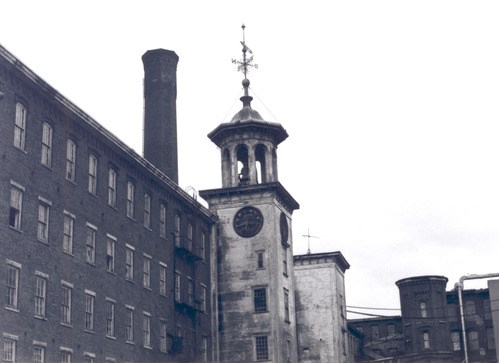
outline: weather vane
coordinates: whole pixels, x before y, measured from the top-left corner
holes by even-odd
[[[253,64],[253,53],[251,49],[246,45],[245,40],[245,33],[244,35],[245,26],[243,23],[241,27],[242,28],[243,34],[243,39],[241,43],[243,47],[242,52],[243,52],[243,56],[242,60],[240,60],[232,59],[232,63],[237,65],[237,69],[244,74],[244,78],[247,79],[247,73],[249,72],[249,68],[252,67],[256,69],[258,68],[258,64]],[[251,54],[251,56],[247,57],[247,53]]]

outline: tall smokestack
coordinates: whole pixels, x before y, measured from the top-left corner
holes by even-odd
[[[144,68],[144,118],[143,151],[144,157],[178,185],[178,162],[177,139],[176,110],[176,96],[177,92],[176,81],[176,71],[179,58],[175,52],[162,49],[148,50],[142,57]]]

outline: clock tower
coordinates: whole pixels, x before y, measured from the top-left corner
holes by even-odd
[[[229,122],[221,124],[207,135],[221,150],[222,188],[201,191],[200,195],[208,202],[210,208],[218,217],[217,261],[218,267],[219,352],[221,362],[249,362],[254,361],[297,362],[297,345],[294,295],[292,239],[291,226],[292,212],[300,207],[278,180],[277,165],[277,146],[289,136],[281,124],[266,121],[251,106],[252,98],[249,94],[249,81],[246,76],[249,67],[253,66],[251,53],[244,40],[244,28],[243,24],[243,60],[235,62],[244,75],[243,85],[242,108]]]

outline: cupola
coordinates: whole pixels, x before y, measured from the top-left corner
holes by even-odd
[[[246,45],[243,37],[242,45],[243,59],[239,61],[232,61],[238,64],[239,70],[243,72],[244,76],[242,83],[244,94],[240,99],[242,103],[242,109],[234,115],[230,122],[221,124],[207,136],[221,149],[222,187],[226,188],[274,182],[278,182],[277,163],[277,146],[288,137],[286,130],[278,123],[265,121],[261,115],[251,107],[252,98],[249,94],[250,81],[247,77],[248,68],[257,66],[252,64],[253,56],[247,57],[247,53],[253,53]]]

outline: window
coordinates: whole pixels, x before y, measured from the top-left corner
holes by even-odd
[[[208,361],[208,338],[205,336],[203,336],[201,342],[201,349],[200,347],[202,358],[202,363],[207,363]]]
[[[475,305],[475,301],[471,300],[465,300],[464,305],[464,315],[466,320],[471,320],[471,321],[475,320],[476,309]]]
[[[19,277],[21,265],[13,261],[7,260],[7,269],[6,292],[6,298],[5,303],[6,307],[17,310],[18,306],[19,282]]]
[[[188,282],[187,286],[188,290],[188,304],[192,306],[194,306],[194,282],[191,277],[187,277],[187,282]]]
[[[151,227],[151,220],[150,216],[151,210],[151,199],[149,194],[145,192],[144,197],[144,227],[148,229],[152,228]]]
[[[167,209],[165,204],[160,204],[160,227],[159,229],[160,237],[165,238],[166,238],[166,215]]]
[[[34,345],[33,352],[33,362],[36,363],[45,363],[45,346],[43,345]]]
[[[391,324],[387,324],[387,328],[388,336],[392,336],[395,335],[395,324],[393,324],[389,323]]]
[[[150,288],[151,284],[151,274],[150,276],[151,269],[150,271],[151,265],[151,257],[149,256],[144,255],[143,264],[143,286],[146,288]]]
[[[421,316],[423,318],[427,318],[427,306],[426,302],[420,302],[420,306]]]
[[[180,238],[181,220],[180,215],[177,213],[175,213],[175,233],[174,231],[175,237],[175,246],[180,247]]]
[[[15,362],[16,360],[16,349],[17,337],[13,336],[6,337],[4,333],[3,344],[3,361],[10,362]]]
[[[288,322],[290,321],[289,302],[289,292],[285,287],[284,290],[284,311],[285,321]]]
[[[66,211],[64,211],[64,218],[63,241],[63,251],[69,254],[73,254],[73,248],[74,228],[74,222],[75,216],[70,213]]]
[[[98,163],[97,159],[95,155],[91,154],[89,157],[89,170],[88,172],[89,176],[88,189],[89,193],[94,194],[94,196],[97,192],[97,169]]]
[[[470,350],[473,351],[478,351],[479,349],[479,343],[478,332],[475,330],[470,330],[468,334],[469,346]]]
[[[76,152],[76,146],[74,142],[70,139],[67,140],[66,157],[66,179],[72,182],[75,182],[75,174]]]
[[[90,291],[85,290],[85,314],[84,316],[85,330],[92,331],[94,331],[94,309],[95,297],[95,293]]]
[[[25,137],[26,127],[27,111],[26,107],[22,104],[18,102],[16,105],[15,123],[14,136],[14,146],[22,150],[25,150]]]
[[[379,338],[379,329],[378,325],[372,325],[371,328],[371,337],[374,341],[375,340]]]
[[[60,350],[61,363],[71,363],[72,353],[73,352],[72,349],[61,347]]]
[[[9,216],[9,225],[17,230],[21,230],[21,222],[22,210],[23,196],[24,188],[17,184],[11,181],[10,209]]]
[[[256,360],[267,360],[269,359],[268,348],[268,337],[266,336],[257,336],[256,335],[255,340]]]
[[[135,208],[134,204],[135,194],[135,188],[134,184],[130,181],[128,181],[127,186],[127,217],[134,219],[134,209]]]
[[[111,299],[107,298],[106,299],[106,336],[110,337],[114,337],[115,333],[115,301]]]
[[[201,233],[200,246],[200,254],[199,252],[200,258],[204,261],[206,258],[206,236],[205,232],[203,232]]]
[[[264,269],[264,251],[257,251],[257,268],[260,269]]]
[[[164,321],[160,321],[160,351],[164,353],[168,352],[167,351],[167,323]]]
[[[112,208],[116,207],[116,173],[114,169],[110,168],[108,174],[108,202],[109,206],[114,207]]]
[[[487,345],[487,349],[492,350],[492,349],[496,349],[495,344],[494,328],[492,327],[486,327],[486,335]]]
[[[87,228],[86,249],[86,262],[93,264],[95,263],[96,240],[97,228],[89,223],[88,223],[87,224]]]
[[[175,301],[180,302],[181,300],[181,276],[180,272],[176,271],[175,272],[175,287],[174,285],[175,293]]]
[[[159,272],[159,294],[163,296],[166,296],[167,292],[167,285],[166,287],[167,279],[167,265],[161,262],[160,261]]]
[[[48,242],[49,222],[49,218],[50,202],[47,201],[39,197],[38,220],[37,236],[38,240],[46,243]]]
[[[423,349],[430,349],[430,335],[428,331],[423,331],[422,335],[423,341]]]
[[[284,247],[282,250],[283,268],[283,274],[284,276],[288,276],[288,272],[287,255],[287,248]]]
[[[190,221],[187,226],[187,249],[191,251],[193,250],[193,225]]]
[[[452,350],[455,351],[461,351],[461,344],[460,333],[457,331],[452,331],[451,334]]]
[[[72,291],[73,285],[68,283],[62,282],[62,291],[61,314],[61,320],[63,324],[70,325],[71,323],[72,315],[71,317],[72,295]]]
[[[202,312],[206,312],[206,287],[207,289],[206,285],[202,284],[200,284],[200,297],[199,295],[200,303],[200,309]]]
[[[257,312],[267,312],[266,288],[256,288],[253,290],[254,296],[254,311]]]
[[[151,317],[149,313],[145,312],[143,314],[143,341],[144,347],[149,348],[151,348]]]
[[[125,331],[126,341],[129,342],[133,342],[134,338],[134,308],[130,306],[126,306],[126,310]]]
[[[484,299],[483,302],[484,320],[488,320],[492,319],[492,315],[490,299]]]
[[[127,244],[126,247],[126,279],[130,281],[134,281],[134,252],[135,248],[134,247]]]
[[[115,249],[115,238],[110,235],[107,236],[106,257],[106,267],[108,272],[113,273],[114,273],[114,269]]]
[[[45,122],[42,127],[42,139],[41,160],[41,164],[47,166],[47,167],[51,167],[52,155],[52,137],[53,131],[51,125]]]
[[[84,363],[94,363],[95,359],[95,354],[93,353],[88,352],[84,352]]]
[[[46,311],[46,292],[48,275],[35,270],[35,296],[34,300],[35,308],[35,316],[37,317],[44,318]]]

